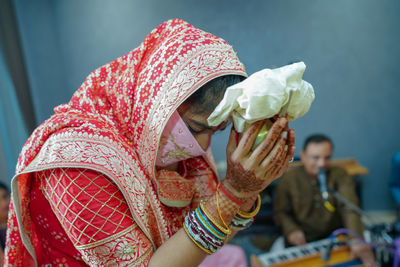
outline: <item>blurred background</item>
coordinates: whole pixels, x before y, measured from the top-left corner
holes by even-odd
[[[389,190],[392,157],[400,148],[400,87],[397,80],[400,76],[400,33],[400,0],[340,0],[332,1],[310,0],[251,0],[246,2],[237,0],[168,0],[122,0],[118,1],[94,0],[79,1],[75,0],[0,0],[0,134],[0,175],[2,181],[8,184],[12,178],[19,151],[34,128],[51,115],[55,106],[67,102],[89,73],[98,67],[134,49],[154,27],[171,18],[180,18],[200,28],[223,38],[233,46],[250,74],[264,68],[273,68],[303,60],[308,67],[303,78],[314,86],[316,98],[309,112],[291,125],[296,131],[297,156],[299,155],[305,136],[317,132],[329,135],[335,143],[334,158],[355,158],[362,165],[369,169],[369,174],[361,177],[361,203],[363,208],[369,211],[389,211],[395,209]],[[214,136],[213,148],[219,167],[224,168],[227,131]]]

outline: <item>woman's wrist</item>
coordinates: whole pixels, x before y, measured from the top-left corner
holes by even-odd
[[[248,198],[244,204],[240,207],[240,210],[246,212],[251,212],[254,208],[254,206],[257,200],[258,196],[257,194],[253,196]]]
[[[223,182],[217,186],[215,196],[211,197],[205,204],[205,206],[210,213],[217,221],[223,225],[229,225],[236,214],[241,213],[252,213],[255,209],[255,205],[258,210],[262,200],[259,200],[260,203],[257,202],[259,195],[254,193],[246,198],[235,198],[229,189],[225,188]]]
[[[217,192],[205,202],[205,207],[213,218],[221,224],[224,225],[224,224],[229,225],[231,221],[241,206],[237,203],[231,199],[218,188]]]
[[[237,213],[234,217],[231,223],[231,228],[237,230],[243,230],[249,227],[254,223],[255,217],[259,211],[261,206],[261,196],[259,195],[257,196],[256,197],[256,201],[254,201],[254,198],[250,198],[245,204],[241,206]]]
[[[228,228],[231,223],[233,218],[239,213],[245,213],[249,214],[253,212],[257,203],[257,208],[259,208],[260,203],[257,202],[258,195],[257,193],[253,193],[246,198],[236,198],[230,190],[226,188],[224,183],[222,183],[217,186],[216,194],[211,197],[203,204],[209,215],[219,224]]]
[[[226,180],[224,180],[221,184],[222,187],[233,197],[237,200],[243,203],[243,205],[252,199],[256,200],[258,193],[259,192],[242,192],[233,186]]]
[[[187,235],[194,243],[197,246],[206,253],[211,254],[215,252],[220,248],[229,240],[233,230],[234,232],[248,228],[253,223],[255,214],[259,211],[261,201],[259,197],[255,208],[254,208],[249,213],[246,206],[255,206],[249,204],[254,203],[253,197],[245,202],[241,202],[236,199],[218,183],[216,190],[215,195],[207,200],[206,202],[202,201],[196,209],[188,213],[185,219],[183,227]],[[239,209],[244,206],[245,211]]]

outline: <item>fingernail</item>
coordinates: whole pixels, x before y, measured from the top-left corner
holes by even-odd
[[[289,150],[288,149],[288,145],[285,145],[284,150],[285,151]]]
[[[283,139],[287,139],[288,133],[289,132],[285,131],[283,132],[282,133],[282,137]]]

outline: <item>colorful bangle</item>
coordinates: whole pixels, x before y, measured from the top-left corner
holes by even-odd
[[[195,235],[194,239],[198,239],[200,244],[206,249],[212,251],[210,252],[215,252],[221,247],[224,245],[224,240],[219,239],[214,236],[205,230],[199,223],[195,218],[191,212],[188,218],[188,222],[190,226],[191,232]]]
[[[193,215],[193,213],[190,213],[188,220],[199,230],[195,232],[197,232],[201,233],[202,236],[209,242],[215,243],[218,247],[220,245],[222,246],[224,242],[225,239],[221,239],[216,237],[216,236],[211,233],[199,223]]]
[[[217,226],[213,225],[206,216],[202,213],[201,209],[197,209],[194,211],[194,215],[195,215],[197,220],[207,229],[208,227],[208,231],[212,234],[219,238],[223,239],[226,238],[227,235],[219,231]]]
[[[253,224],[254,220],[254,217],[250,218],[243,218],[236,214],[232,220],[231,223],[231,228],[235,230],[241,230],[245,229],[249,227]]]
[[[196,235],[191,229],[191,225],[188,225],[187,221],[185,218],[185,223],[183,226],[184,229],[188,237],[192,240],[195,245],[208,254],[212,254],[213,252],[205,247],[205,246],[202,241],[199,237],[199,235]]]
[[[260,209],[261,205],[261,197],[259,194],[257,198],[256,206],[253,211],[249,212],[250,213],[239,210],[238,210],[237,214],[243,218],[252,218],[256,216]]]
[[[190,212],[186,215],[183,227],[185,231],[188,236],[195,244],[197,246],[204,251],[209,254],[213,253],[223,246],[227,235],[225,234],[221,234],[218,227],[214,225],[208,217],[202,213],[200,206],[195,209],[195,210]]]
[[[219,187],[223,193],[230,199],[235,203],[240,206],[241,206],[245,203],[243,202],[242,202],[233,197],[224,187],[223,187],[224,186],[219,183],[217,187],[217,192]]]
[[[200,206],[201,210],[214,225],[225,234],[229,235],[230,233],[231,235],[231,229],[223,222],[225,225],[225,227],[220,226],[213,218],[208,212],[205,208],[204,206],[204,202],[202,201],[199,206]]]

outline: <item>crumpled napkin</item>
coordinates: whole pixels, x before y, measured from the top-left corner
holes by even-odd
[[[306,66],[302,61],[274,69],[264,69],[253,74],[243,81],[227,88],[222,100],[208,118],[208,122],[209,126],[217,126],[232,116],[233,121],[236,131],[241,132],[245,130],[253,123],[259,120],[270,118],[278,114],[289,100],[289,92],[292,91],[292,97],[287,110],[289,121],[292,121],[304,115],[309,109],[315,97],[314,91],[312,85],[302,79]]]

